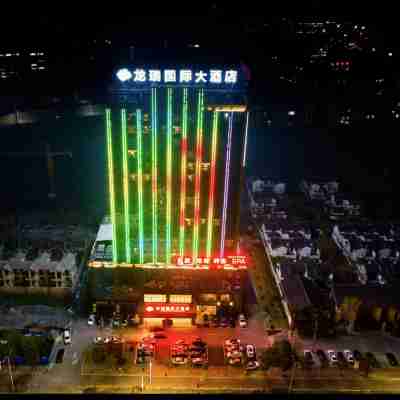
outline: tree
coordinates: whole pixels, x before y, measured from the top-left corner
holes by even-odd
[[[291,344],[286,340],[276,342],[273,346],[267,349],[263,352],[261,357],[262,361],[263,368],[267,370],[272,367],[276,367],[280,368],[284,371],[286,371],[292,367],[295,354],[292,349]]]
[[[21,355],[23,355],[28,365],[34,365],[32,366],[39,364],[40,356],[40,351],[39,342],[38,342],[36,337],[31,337],[33,336],[28,337],[22,336],[21,339],[21,344],[23,351]]]

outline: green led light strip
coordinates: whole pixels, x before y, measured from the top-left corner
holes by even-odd
[[[157,193],[157,177],[158,173],[157,166],[157,89],[152,87],[151,92],[151,107],[152,129],[152,260],[153,264],[157,263],[158,253],[157,233],[158,228],[157,213],[158,204]]]
[[[112,135],[111,114],[111,110],[106,108],[106,134],[107,138],[108,168],[109,184],[110,206],[110,213],[112,228],[113,235],[112,240],[113,258],[113,262],[116,263],[118,259],[116,242],[117,238],[116,235],[116,219],[115,210],[114,175],[112,145]]]
[[[192,243],[193,250],[192,251],[193,261],[195,264],[198,256],[199,248],[199,235],[200,213],[200,201],[201,179],[202,146],[203,124],[203,113],[204,97],[204,93],[203,89],[200,89],[198,95],[197,121],[196,144],[196,155],[195,178],[194,212],[193,242]]]
[[[122,108],[121,113],[121,125],[122,141],[123,163],[123,180],[124,202],[124,209],[125,231],[125,242],[126,262],[131,264],[131,252],[130,229],[130,220],[129,197],[129,184],[128,161],[128,154],[127,135],[126,114],[126,110]]]
[[[166,263],[170,264],[171,260],[171,220],[172,198],[172,88],[167,88],[167,146],[166,169],[166,242],[165,246],[166,258]]]
[[[181,181],[180,204],[179,231],[179,254],[182,258],[184,256],[185,248],[185,218],[186,196],[186,179],[187,157],[187,138],[188,116],[188,88],[183,88],[183,98],[182,121],[182,127],[181,150]]]
[[[138,205],[138,234],[139,256],[139,260],[140,264],[144,264],[144,243],[143,220],[143,183],[142,160],[142,121],[141,110],[137,108],[136,113],[136,119],[137,141],[137,183]]]
[[[214,110],[213,117],[212,134],[211,153],[210,172],[209,195],[208,219],[207,232],[206,256],[211,258],[211,254],[213,245],[213,229],[214,207],[214,201],[216,177],[216,170],[217,148],[218,126],[218,121],[219,113]]]

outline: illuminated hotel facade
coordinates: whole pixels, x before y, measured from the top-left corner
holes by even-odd
[[[104,244],[104,248],[112,244],[111,251],[105,252],[113,257],[92,258],[90,266],[180,267],[206,268],[245,267],[246,263],[238,251],[239,239],[240,196],[242,185],[249,117],[245,102],[244,84],[240,79],[240,71],[234,68],[201,70],[161,69],[121,69],[116,75],[120,78],[113,90],[117,95],[117,101],[105,110],[109,208],[108,229],[105,225],[97,241]]]
[[[250,118],[246,102],[246,83],[239,67],[209,68],[202,67],[157,69],[137,67],[119,69],[111,88],[112,99],[105,110],[104,122],[108,181],[109,213],[101,225],[89,259],[89,266],[95,282],[99,280],[99,274],[115,273],[110,284],[115,290],[117,272],[137,274],[133,281],[160,280],[159,276],[154,278],[143,278],[144,271],[169,274],[168,282],[163,288],[137,287],[123,300],[121,295],[108,296],[108,301],[135,303],[143,320],[160,322],[163,316],[182,321],[193,321],[204,313],[215,314],[217,306],[225,301],[232,305],[241,303],[240,285],[247,266],[247,259],[239,250],[239,226],[241,193],[246,156],[247,137]],[[215,285],[205,284],[207,272],[201,270],[221,270],[212,272]],[[179,278],[190,283],[179,288]],[[92,295],[93,300],[101,304],[101,296]],[[97,289],[100,283],[91,283]],[[182,275],[171,278],[174,273]]]

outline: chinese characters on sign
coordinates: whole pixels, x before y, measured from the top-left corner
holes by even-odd
[[[146,313],[172,313],[170,312],[177,313],[188,313],[192,311],[192,306],[188,304],[169,304],[171,303],[163,304],[151,304],[147,303],[144,308]]]
[[[175,263],[180,266],[197,264],[201,265],[220,266],[228,265],[237,266],[243,266],[247,265],[247,260],[246,256],[242,255],[232,255],[234,256],[218,257],[197,257],[196,263],[191,256],[180,256],[176,257]]]
[[[139,83],[143,83],[147,82],[152,83],[190,83],[199,84],[203,83],[218,84],[233,84],[237,83],[238,77],[238,70],[214,70],[204,71],[202,70],[194,71],[187,69],[183,69],[179,70],[175,69],[167,69],[163,70],[153,69],[145,70],[147,69],[137,68],[132,71],[125,68],[118,71],[116,75],[121,82],[131,81]]]

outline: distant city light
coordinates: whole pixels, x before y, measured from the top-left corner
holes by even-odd
[[[393,54],[392,52],[389,52],[388,55],[389,56],[391,57]]]
[[[194,47],[199,48],[201,46],[198,44],[194,44],[193,48]]]
[[[288,112],[289,117],[290,116],[293,116],[297,113],[293,110],[292,110]]]
[[[118,71],[116,75],[117,75],[118,79],[122,82],[126,81],[132,78],[132,74],[129,70],[125,68]]]

